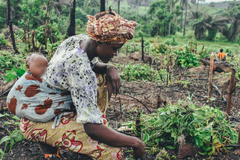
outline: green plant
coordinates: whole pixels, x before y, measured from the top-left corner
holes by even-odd
[[[12,54],[5,51],[0,51],[0,66],[1,70],[9,70],[13,68],[14,67],[18,67],[22,64],[24,63],[25,55],[21,54]]]
[[[121,74],[120,72],[120,77],[123,79],[131,81],[135,81],[139,79],[145,81],[159,81],[159,76],[157,71],[152,69],[148,66],[146,64],[142,65],[137,64],[133,65],[127,64],[129,65],[125,66],[124,70]]]
[[[0,145],[4,142],[5,142],[5,146],[4,150],[0,149],[0,153],[1,159],[4,159],[7,147],[10,142],[9,152],[10,152],[15,142],[18,142],[26,138],[22,135],[22,134],[19,128],[12,131],[12,132],[7,129],[7,130],[9,134],[8,136],[4,136],[0,141]],[[7,114],[0,114],[0,119],[1,117],[5,117],[7,118],[9,122],[7,122],[3,125],[9,125],[9,124],[17,126],[20,124],[20,119],[16,116],[14,116],[11,118],[15,120],[10,120],[6,117],[10,116]]]
[[[188,81],[178,81],[178,83],[184,84],[185,89],[188,85],[189,84],[191,83]]]
[[[151,48],[152,52],[156,53],[157,54],[161,54],[166,55],[167,53],[168,48],[169,48],[167,45],[163,44],[153,44],[153,46]]]
[[[182,66],[183,68],[188,67],[195,67],[199,65],[200,64],[198,56],[194,53],[192,53],[192,49],[190,45],[188,45],[186,46],[184,47],[186,48],[182,48],[182,47],[177,50],[173,51],[175,52],[175,54],[179,55],[178,59],[177,60],[177,64]]]
[[[215,109],[208,106],[204,106],[197,108],[195,104],[191,101],[191,97],[187,97],[188,101],[181,100],[175,105],[170,104],[165,108],[159,108],[157,113],[147,114],[141,114],[140,121],[140,130],[142,131],[137,134],[140,134],[142,139],[148,147],[154,147],[160,148],[160,143],[172,143],[172,145],[167,145],[166,148],[170,149],[174,149],[178,147],[185,142],[194,144],[198,149],[198,153],[205,155],[207,154],[210,155],[216,154],[219,150],[223,150],[227,151],[229,149],[223,146],[227,144],[237,144],[237,135],[236,131],[232,129],[233,125],[231,125],[229,121],[227,121],[224,113],[217,108]],[[137,132],[136,126],[133,131]]]
[[[4,45],[8,43],[7,39],[6,41],[5,38],[4,34],[0,34],[0,45]]]
[[[170,44],[173,46],[177,46],[178,44],[175,39],[173,35],[172,40],[172,42]]]
[[[22,64],[20,68],[12,68],[12,70],[6,70],[6,74],[4,75],[3,76],[4,80],[8,82],[10,82],[16,79],[16,78],[20,78],[26,71],[26,64]]]

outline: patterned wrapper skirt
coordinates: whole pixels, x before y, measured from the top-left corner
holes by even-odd
[[[67,116],[63,116],[60,120],[59,124],[55,126],[55,129],[52,128],[54,121],[53,119],[47,122],[38,122],[31,120],[28,118],[22,118],[20,124],[20,129],[26,139],[30,141],[37,142],[42,142],[48,144],[52,146],[87,155],[94,159],[105,160],[119,160],[123,159],[123,152],[122,148],[112,147],[105,144],[99,142],[93,139],[87,135],[84,129],[84,124],[77,123],[76,119],[77,115],[70,118]],[[98,83],[98,95],[97,100],[98,106],[101,112],[104,119],[104,124],[108,125],[105,115],[108,104],[108,93],[106,88],[104,88],[105,82],[105,76],[101,75],[97,75]],[[10,104],[12,100],[9,100],[8,106],[10,111],[17,112],[18,104],[14,105]],[[20,98],[18,94],[14,95],[15,92],[13,92],[12,95],[14,97],[14,101],[16,101]],[[57,116],[60,112],[61,114],[60,110],[54,111],[54,109],[50,115],[56,114]],[[30,105],[35,102],[32,99],[31,104],[28,103],[27,97],[25,94],[25,102]],[[16,85],[16,89],[14,90],[24,89],[24,87]],[[39,93],[41,93],[41,86],[37,86],[39,90]],[[47,83],[46,86],[52,88]],[[58,102],[54,102],[53,100],[52,105]],[[15,107],[13,111],[11,106]],[[60,93],[56,92],[55,96]],[[42,94],[38,94],[34,96],[41,95]],[[27,109],[27,106],[23,109]],[[33,97],[37,99],[37,97]],[[23,106],[23,104],[20,105]]]

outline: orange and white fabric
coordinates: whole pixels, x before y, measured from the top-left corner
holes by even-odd
[[[54,122],[53,120],[46,123],[41,123],[32,121],[22,117],[20,124],[20,129],[25,138],[30,141],[37,142],[42,142],[59,148],[64,149],[82,154],[85,154],[89,156],[94,159],[103,160],[123,160],[123,152],[122,148],[112,147],[105,144],[99,142],[93,139],[87,135],[84,129],[84,125],[76,122],[77,114],[72,118],[67,117],[69,116],[65,116],[60,119],[60,123],[52,130],[52,126]],[[103,121],[105,125],[108,125],[105,115],[108,104],[108,93],[106,88],[104,88],[105,82],[105,77],[102,75],[97,75],[98,87],[97,105],[102,114]]]
[[[132,39],[134,35],[134,31],[135,27],[138,24],[134,21],[129,21],[125,19],[124,19],[119,15],[113,11],[110,12],[115,15],[107,14],[108,12],[101,12],[101,14],[107,13],[98,19],[97,19],[93,16],[88,15],[88,20],[89,18],[87,25],[86,32],[89,36],[92,39],[99,42],[115,44],[124,44],[127,40]]]

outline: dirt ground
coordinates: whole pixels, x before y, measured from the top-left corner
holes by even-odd
[[[221,99],[217,90],[213,88],[212,96],[217,100],[210,103],[206,102],[206,98],[208,89],[208,71],[206,68],[204,72],[189,73],[186,69],[182,69],[181,81],[186,81],[190,82],[186,85],[178,83],[179,69],[176,69],[172,75],[171,80],[167,87],[166,83],[159,82],[157,83],[153,82],[133,81],[135,82],[122,81],[122,85],[119,96],[111,98],[107,112],[107,117],[110,127],[116,130],[120,127],[122,123],[136,119],[137,111],[143,111],[148,114],[149,112],[156,112],[157,100],[158,95],[168,103],[166,104],[173,104],[182,99],[186,99],[187,96],[192,95],[192,99],[198,106],[207,105],[214,107],[219,107],[221,111],[226,111],[226,103]],[[6,153],[5,160],[44,160],[44,156],[36,143],[31,142],[24,140],[17,143],[15,143],[10,153]],[[240,120],[239,109],[240,95],[239,97],[240,88],[238,84],[232,97],[232,107],[230,119],[231,123],[236,125],[236,130],[238,130]],[[222,153],[211,157],[207,157],[196,154],[192,157],[189,157],[185,159],[192,159],[201,160],[205,159],[226,160],[239,160],[240,158],[238,151],[233,149],[228,154]],[[214,73],[214,85],[222,92],[224,97],[227,99],[227,92],[228,82],[230,75],[229,73]],[[91,160],[87,156],[63,150],[59,151],[69,160],[81,159],[82,160]],[[0,139],[8,134],[7,129],[12,130],[17,127],[10,125],[2,125],[8,120],[5,118],[0,118]],[[139,61],[134,61],[129,58],[125,58],[123,54],[118,57],[114,58],[112,63],[116,64],[143,63]],[[140,159],[145,160],[155,160],[156,155],[151,155],[149,152]],[[170,156],[177,155],[177,150],[167,150]],[[124,152],[124,158],[125,160],[130,159],[131,153],[129,152]],[[1,106],[6,106],[6,97],[3,97],[0,101],[2,104]],[[3,109],[3,112],[11,115],[9,111]],[[134,135],[132,132],[125,132],[125,134]],[[0,148],[4,148],[5,144],[1,144]],[[130,148],[124,148],[124,151],[130,150]],[[123,68],[119,68],[121,71]]]

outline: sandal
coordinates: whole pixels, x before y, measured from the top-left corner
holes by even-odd
[[[60,155],[59,154],[59,148],[57,151],[57,154],[43,154],[45,155],[45,159],[52,158],[56,158],[57,157],[61,159]]]
[[[60,154],[59,153],[60,149],[58,149],[57,152],[57,154],[43,154],[45,155],[45,159],[49,160],[53,160],[57,158],[58,159],[62,160],[66,160],[68,159],[64,157]]]

